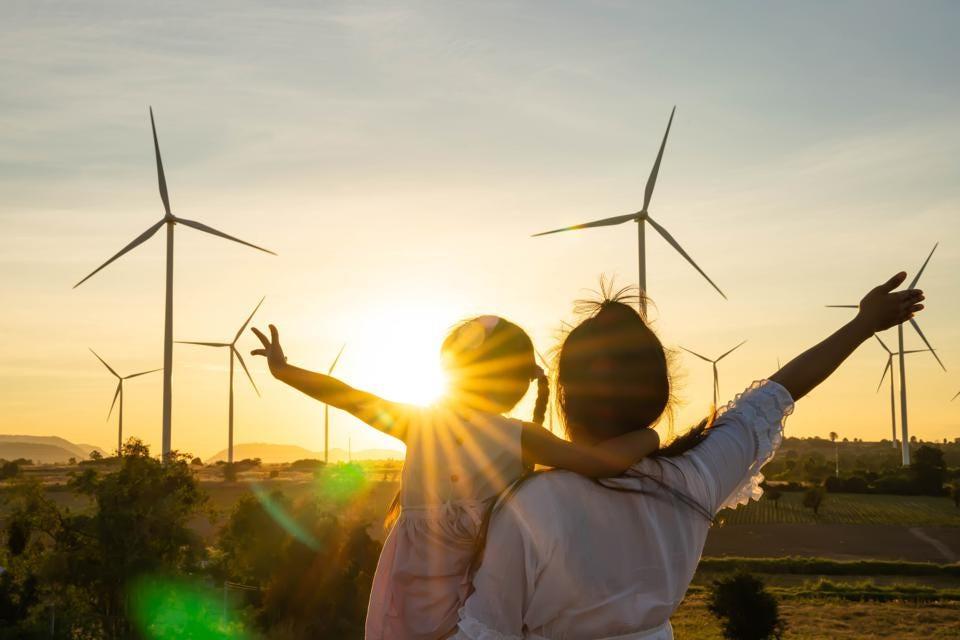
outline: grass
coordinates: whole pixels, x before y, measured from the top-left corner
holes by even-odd
[[[784,492],[778,504],[766,497],[734,510],[724,510],[720,516],[726,524],[734,525],[793,524],[875,524],[913,526],[960,526],[960,512],[948,498],[944,497],[827,493],[817,516],[809,509],[802,506],[802,492]]]
[[[881,602],[856,602],[803,597],[799,596],[780,600],[780,611],[788,626],[784,637],[788,639],[817,640],[863,640],[869,638],[896,638],[900,640],[923,640],[960,638],[960,603],[952,602],[919,604],[905,601]],[[689,594],[672,618],[676,638],[686,640],[722,640],[720,625],[706,608],[707,596],[698,591]]]

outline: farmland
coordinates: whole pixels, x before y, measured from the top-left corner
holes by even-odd
[[[784,492],[778,502],[765,498],[733,510],[724,510],[719,517],[727,525],[814,524],[888,525],[913,526],[960,526],[960,511],[946,497],[876,495],[870,494],[827,494],[817,516],[809,509],[802,506],[802,492]]]

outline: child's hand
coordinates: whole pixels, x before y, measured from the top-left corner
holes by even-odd
[[[251,355],[261,355],[266,357],[271,373],[276,377],[278,373],[286,364],[287,360],[283,352],[279,339],[278,330],[274,325],[270,324],[269,328],[272,339],[268,339],[261,331],[256,328],[251,328],[252,332],[256,335],[263,345],[264,348],[251,351]]]
[[[912,289],[896,292],[892,291],[904,282],[907,274],[902,271],[889,280],[868,292],[860,302],[857,320],[868,333],[875,333],[903,323],[925,307],[921,303],[924,299],[923,291],[916,289]]]

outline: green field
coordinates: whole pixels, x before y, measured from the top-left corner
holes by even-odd
[[[857,602],[798,597],[792,598],[783,593],[777,593],[781,614],[787,624],[785,639],[810,640],[862,640],[866,638],[896,638],[900,640],[937,640],[960,637],[960,604],[953,602],[936,603],[886,602]],[[676,638],[684,640],[723,640],[719,623],[707,610],[705,593],[690,593],[671,619]]]
[[[792,524],[882,524],[912,526],[960,526],[960,512],[947,497],[877,495],[865,494],[827,494],[816,517],[810,509],[802,506],[802,492],[784,492],[778,504],[766,497],[734,510],[724,510],[719,517],[727,524],[735,525]]]

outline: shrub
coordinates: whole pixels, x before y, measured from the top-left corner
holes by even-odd
[[[803,496],[803,507],[812,509],[815,516],[817,515],[820,507],[824,499],[825,493],[822,487],[812,487],[805,492]]]
[[[738,573],[713,582],[710,589],[708,608],[722,623],[724,637],[730,640],[767,640],[771,638],[780,638],[785,626],[779,615],[778,601],[765,589],[763,582],[748,573]]]

